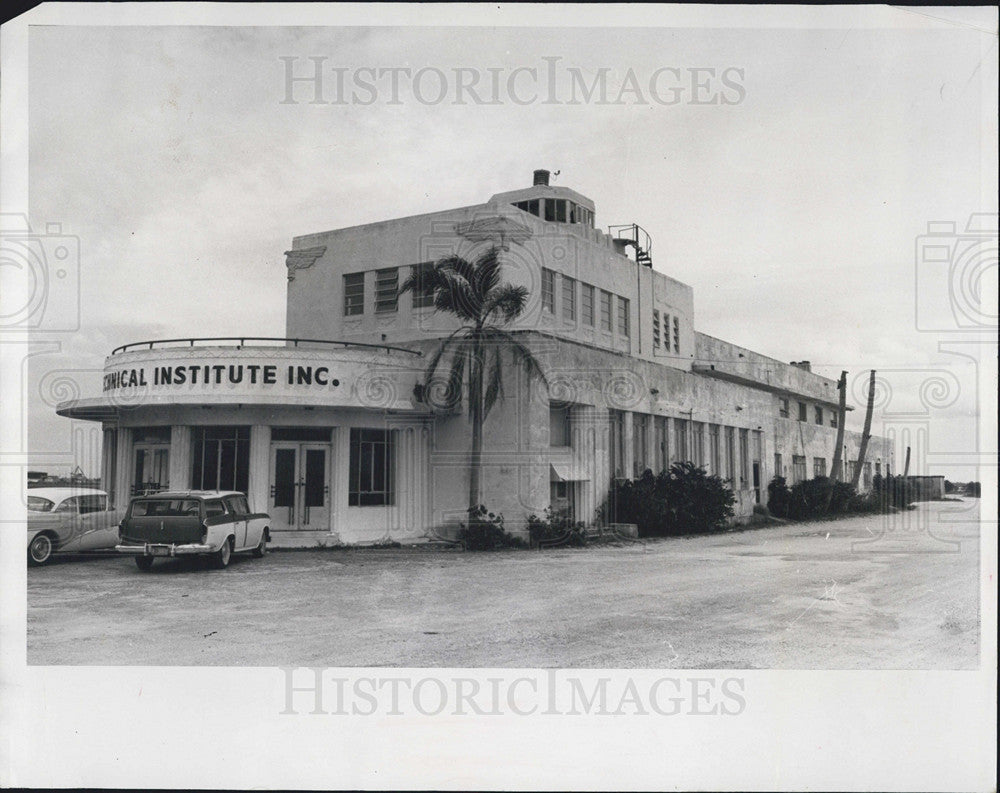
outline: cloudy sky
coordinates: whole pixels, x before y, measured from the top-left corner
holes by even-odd
[[[694,287],[697,329],[785,360],[810,359],[822,374],[882,372],[887,382],[875,428],[927,427],[928,470],[962,480],[979,477],[953,453],[975,452],[977,413],[993,413],[977,399],[976,386],[995,378],[995,347],[961,346],[984,362],[940,350],[941,342],[976,340],[973,329],[996,324],[996,237],[967,235],[958,241],[959,273],[917,259],[929,221],[952,221],[962,233],[972,213],[996,213],[996,11],[796,8],[797,26],[740,26],[715,9],[710,27],[680,26],[670,10],[646,11],[648,24],[622,29],[613,14],[589,27],[358,27],[38,26],[29,37],[30,220],[36,232],[52,222],[79,239],[79,322],[64,312],[66,331],[37,336],[58,344],[31,358],[29,433],[33,452],[71,452],[71,422],[54,416],[51,403],[65,397],[67,376],[87,395],[96,395],[104,357],[118,344],[150,338],[244,334],[282,336],[285,323],[285,252],[296,235],[477,203],[495,193],[526,186],[535,167],[561,171],[556,181],[595,200],[598,226],[636,221],[652,234],[655,268]],[[607,81],[606,101],[572,94],[575,78]],[[286,69],[305,76],[322,66],[321,104],[309,83],[286,84]],[[366,70],[400,70],[398,87]],[[479,101],[457,85],[475,78]],[[64,467],[38,455],[49,471]],[[977,305],[977,288],[993,305]]]

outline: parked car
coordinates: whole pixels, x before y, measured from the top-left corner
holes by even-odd
[[[49,562],[54,553],[87,552],[114,548],[118,540],[118,525],[125,511],[110,509],[108,494],[100,489],[69,487],[42,487],[27,490],[27,558],[30,565],[42,565]]]
[[[119,528],[120,543],[115,547],[118,552],[133,555],[140,570],[149,571],[157,557],[172,557],[184,555],[202,555],[210,557],[214,567],[221,569],[227,567],[233,553],[248,551],[258,558],[264,556],[269,538],[269,516],[265,513],[250,513],[246,494],[234,491],[166,491],[133,498]]]

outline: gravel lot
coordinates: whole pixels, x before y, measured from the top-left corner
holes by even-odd
[[[226,571],[213,571],[193,559],[159,560],[151,573],[140,573],[128,557],[68,558],[28,572],[28,660],[30,664],[115,665],[270,665],[639,668],[966,669],[979,665],[979,501],[923,503],[910,513],[788,525],[627,545],[483,554],[427,549],[275,551],[262,560],[238,556]]]

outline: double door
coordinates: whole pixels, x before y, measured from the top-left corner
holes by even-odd
[[[323,443],[305,443],[283,442],[272,444],[270,469],[271,473],[269,513],[271,518],[271,529],[276,531],[311,530],[330,530],[330,473],[329,469],[330,445]]]

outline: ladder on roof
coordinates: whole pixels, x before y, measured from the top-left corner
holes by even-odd
[[[637,224],[614,225],[608,226],[609,234],[616,239],[624,241],[626,245],[632,245],[635,249],[635,259],[636,263],[643,266],[652,267],[651,248],[651,237],[644,229]]]

